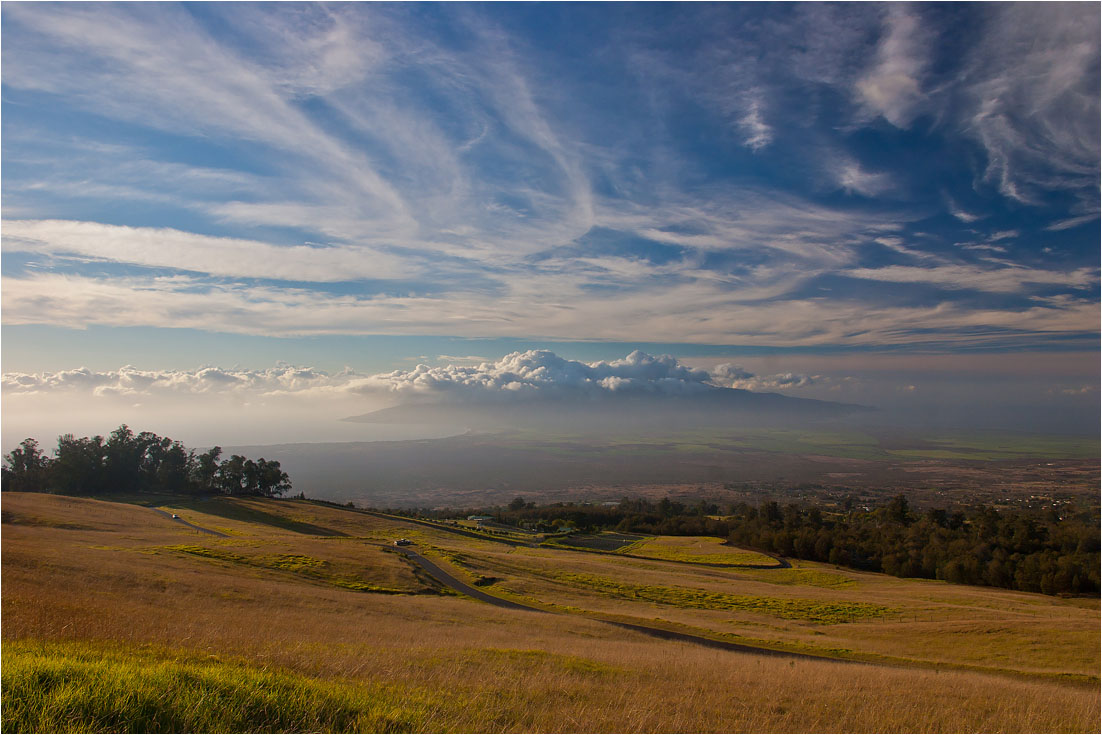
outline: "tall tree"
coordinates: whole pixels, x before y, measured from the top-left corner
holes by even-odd
[[[55,459],[50,464],[50,478],[52,487],[62,493],[79,495],[101,493],[106,489],[105,462],[106,448],[102,436],[77,438],[70,434],[59,436]]]
[[[216,445],[206,452],[199,454],[193,467],[192,474],[192,486],[197,493],[211,493],[219,491],[219,459],[223,449]]]
[[[4,456],[3,479],[3,490],[22,491],[41,491],[46,489],[49,458],[45,456],[39,447],[38,442],[32,438],[27,438],[15,449]]]

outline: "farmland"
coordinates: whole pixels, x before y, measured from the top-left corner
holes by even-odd
[[[630,555],[510,544],[302,500],[144,498],[215,536],[195,530],[139,504],[9,492],[3,496],[3,576],[4,729],[182,730],[635,731],[992,731],[1086,731],[1099,729],[1099,601],[894,578],[796,561],[791,568],[720,567],[690,558],[748,553],[705,539],[629,538]],[[456,594],[392,549],[395,537],[410,538],[419,552],[453,575],[496,596],[547,612],[506,611]],[[649,636],[607,624],[620,622],[757,647],[764,655],[737,653]],[[645,553],[648,547],[670,549],[668,559]]]
[[[279,457],[299,488],[314,497],[375,507],[473,508],[506,503],[518,495],[537,503],[564,501],[618,501],[625,495],[692,500],[704,497],[723,503],[810,500],[826,505],[840,504],[847,495],[872,504],[903,490],[920,505],[957,503],[1036,508],[1075,502],[1096,506],[1099,471],[1097,437],[1055,437],[1012,432],[942,433],[908,433],[865,430],[713,429],[597,436],[527,432],[476,433],[435,440],[336,444],[306,444],[234,447],[231,451]]]

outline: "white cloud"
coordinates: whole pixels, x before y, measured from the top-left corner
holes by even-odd
[[[756,98],[749,105],[744,115],[740,118],[739,123],[746,136],[744,143],[748,147],[756,151],[765,147],[773,141],[773,131],[764,120],[762,112],[762,103]]]
[[[1098,282],[1098,269],[1082,268],[1071,271],[1054,271],[1016,267],[1007,267],[988,269],[966,265],[946,265],[931,267],[897,266],[877,268],[859,268],[846,271],[844,275],[855,278],[897,283],[925,283],[953,289],[968,289],[1004,293],[1019,293],[1034,285],[1059,285],[1074,288],[1086,288]],[[989,246],[992,250],[1000,248]]]
[[[723,387],[756,391],[770,391],[806,387],[817,383],[822,378],[792,372],[780,373],[769,375],[756,375],[737,365],[729,363],[724,363],[717,366],[710,371],[712,383]]]
[[[179,370],[144,370],[128,365],[115,370],[93,371],[86,368],[38,373],[4,373],[0,384],[6,394],[47,394],[61,392],[89,393],[97,397],[128,396],[236,394],[258,396],[297,393],[347,385],[359,376],[346,371],[333,376],[306,366],[279,365],[265,370],[225,369],[207,366],[193,371]]]
[[[1062,219],[1045,228],[1050,231],[1059,231],[1073,228],[1085,223],[1093,221],[1098,218],[1097,212],[1084,215]]]
[[[1039,203],[1039,193],[1055,190],[1072,191],[1081,201],[1080,222],[1098,217],[1099,144],[1098,127],[1099,112],[1098,79],[1099,38],[1097,5],[1072,3],[1045,4],[1011,3],[983,6],[988,25],[981,42],[974,47],[961,74],[960,94],[966,108],[964,131],[977,139],[987,152],[986,180],[995,183],[1005,196],[1027,203]]]
[[[710,199],[703,202],[687,199],[676,191],[659,191],[664,204],[656,207],[621,203],[598,210],[598,222],[608,227],[631,232],[655,241],[705,251],[753,251],[783,264],[789,274],[805,269],[814,272],[815,268],[847,264],[855,260],[856,255],[850,241],[896,232],[903,223],[917,216],[901,209],[877,212],[855,211],[815,203],[791,194],[741,187],[713,191]]]
[[[201,235],[167,228],[138,228],[87,222],[52,220],[3,220],[4,250],[78,257],[145,266],[178,269],[218,276],[321,282],[367,279],[387,279],[411,275],[415,270],[407,261],[369,247],[334,246],[330,247],[280,246],[249,240]]]
[[[4,84],[64,95],[68,104],[155,129],[263,150],[268,177],[254,177],[253,185],[214,197],[189,188],[182,202],[177,177],[148,186],[134,186],[135,177],[115,174],[129,158],[107,152],[76,170],[52,172],[48,188],[81,197],[111,198],[106,178],[126,200],[162,196],[222,223],[303,229],[350,246],[398,247],[507,260],[573,240],[592,226],[593,197],[582,155],[574,141],[558,132],[531,85],[532,70],[523,69],[502,33],[472,24],[473,47],[469,52],[445,50],[395,20],[401,14],[363,5],[343,7],[238,6],[219,10],[248,40],[248,57],[213,37],[189,14],[162,5],[157,11],[127,6],[23,8],[5,14],[5,23],[19,28],[6,45]],[[393,80],[406,69],[416,69],[449,112],[443,119],[425,113],[418,91]],[[516,218],[499,199],[530,199],[525,218]],[[539,190],[525,191],[512,176],[495,171],[522,172],[521,179],[539,182]],[[334,113],[322,118],[302,102],[317,99]],[[480,134],[490,136],[485,150],[460,150]],[[351,133],[334,130],[334,118]]]
[[[878,197],[891,190],[892,186],[891,178],[888,174],[865,171],[857,162],[849,162],[840,166],[836,173],[838,183],[842,189],[849,193],[854,193],[871,198]]]
[[[641,84],[638,122],[619,139],[589,119],[605,114],[585,99],[589,83],[561,79],[541,64],[540,52],[470,11],[456,11],[470,37],[456,48],[391,6],[213,6],[235,33],[212,33],[195,15],[171,6],[5,5],[5,86],[54,94],[68,105],[153,130],[239,153],[220,164],[250,172],[156,161],[153,149],[91,141],[16,149],[34,179],[5,180],[5,205],[24,219],[4,221],[5,252],[34,252],[80,276],[21,270],[3,280],[6,324],[167,326],[250,334],[431,334],[754,344],[903,344],[921,327],[932,340],[957,340],[961,329],[993,339],[1006,332],[1071,333],[1083,328],[1086,302],[1038,301],[1034,312],[949,303],[926,308],[887,308],[871,287],[852,300],[805,295],[818,278],[840,274],[887,283],[928,282],[949,288],[1028,293],[1037,284],[1078,288],[1098,282],[1092,272],[955,266],[920,251],[917,238],[903,239],[904,226],[930,213],[859,202],[847,209],[750,183],[720,183],[679,156],[668,124],[684,94],[701,102],[728,126],[734,142],[769,156],[795,117],[806,136],[792,150],[828,172],[830,186],[871,198],[906,189],[884,173],[867,170],[829,145],[814,104],[790,105],[795,96],[822,84],[860,96],[865,110],[906,128],[927,105],[923,92],[960,103],[939,111],[941,131],[982,137],[997,179],[1005,173],[1017,191],[1064,185],[1097,177],[1095,142],[1071,103],[1081,91],[1092,36],[1066,26],[1082,10],[993,7],[984,45],[1007,40],[1015,54],[969,59],[967,74],[942,83],[954,93],[933,90],[920,7],[796,5],[791,24],[745,24],[737,38],[718,27],[697,53],[664,56],[640,40]],[[175,207],[175,221],[200,232],[264,233],[231,238],[184,231],[53,220],[56,202],[26,198],[35,188],[109,204],[114,214],[148,202]],[[255,285],[257,279],[310,283],[403,278],[402,296]],[[872,241],[937,268],[861,269],[862,246]],[[178,270],[215,277],[102,277],[104,262]],[[633,235],[669,246],[652,259],[631,256]],[[1042,28],[1036,48],[1007,19],[1035,17]],[[580,236],[613,229],[621,240],[603,249]],[[1071,227],[1096,215],[1075,210],[1051,228]],[[949,200],[949,210],[964,223],[982,218]],[[886,19],[877,49],[867,43],[880,19]],[[624,51],[622,39],[609,39],[609,59]],[[1083,99],[1097,122],[1096,89]],[[705,8],[697,17],[741,18]],[[997,236],[976,248],[998,253]],[[1037,168],[1052,149],[1053,170]],[[1064,113],[1074,119],[1068,131],[1057,125]]]
[[[10,372],[0,376],[0,387],[10,396],[84,395],[101,399],[124,398],[130,400],[230,396],[242,401],[285,398],[350,400],[357,396],[387,396],[404,400],[462,401],[537,398],[590,397],[613,395],[697,395],[720,388],[768,390],[802,387],[815,383],[815,377],[793,373],[759,376],[727,363],[708,371],[695,369],[670,356],[653,356],[638,350],[618,360],[587,363],[563,358],[548,350],[531,350],[473,364],[417,365],[412,369],[367,375],[348,369],[332,374],[309,367],[280,364],[268,369],[226,369],[208,366],[192,370],[145,370],[128,365],[115,370],[94,371],[87,368],[38,373]]]
[[[510,354],[494,362],[485,362],[475,366],[450,365],[442,366],[419,365],[412,369],[372,376],[361,385],[364,392],[380,391],[401,396],[470,399],[498,396],[511,397],[591,396],[617,394],[681,395],[702,393],[713,389],[707,372],[690,368],[669,356],[655,357],[637,350],[619,361],[587,363],[565,359],[548,350],[532,350]]]
[[[921,85],[923,72],[926,65],[926,36],[916,15],[904,4],[891,4],[887,12],[886,33],[879,43],[876,66],[857,81],[856,87],[862,102],[873,112],[881,115],[896,127],[905,128],[911,123],[924,99]]]
[[[952,215],[959,220],[967,224],[983,219],[985,215],[976,214],[966,211],[958,206],[951,198],[946,197],[949,210]]]
[[[1004,254],[1008,252],[1006,247],[986,243],[958,243],[959,247],[969,250],[984,251],[984,250]]]
[[[1091,298],[1037,299],[1030,309],[986,308],[946,301],[929,307],[875,306],[867,302],[817,298],[744,302],[728,288],[703,282],[685,282],[643,291],[592,292],[569,274],[551,277],[518,276],[500,296],[490,299],[479,293],[459,292],[440,297],[352,297],[296,289],[227,284],[211,285],[188,278],[117,278],[112,280],[33,273],[25,277],[3,277],[1,292],[5,325],[48,324],[80,329],[92,324],[120,326],[159,326],[275,336],[314,334],[396,334],[439,335],[442,329],[454,336],[764,345],[916,344],[915,326],[922,327],[921,341],[983,343],[1015,336],[1096,333],[1098,303]],[[997,269],[991,274],[973,266],[934,270],[935,278],[951,287],[1012,291],[1025,282],[1063,282],[1060,275],[1026,269]],[[921,282],[932,277],[923,268],[901,270],[869,269],[854,276],[889,282]],[[1083,270],[1072,272],[1076,282],[1087,286],[1098,278]]]

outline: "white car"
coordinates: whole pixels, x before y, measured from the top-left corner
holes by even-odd
[[[172,519],[179,519],[179,516],[176,514],[172,514]]]

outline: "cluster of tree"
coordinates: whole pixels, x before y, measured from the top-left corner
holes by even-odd
[[[277,496],[291,490],[291,481],[278,462],[261,459],[254,461],[238,454],[221,460],[222,449],[218,446],[200,454],[188,449],[180,442],[148,432],[136,434],[123,424],[105,439],[101,436],[77,438],[70,434],[60,436],[52,459],[43,453],[36,440],[28,438],[4,457],[2,474],[3,490],[59,493],[77,495],[96,495],[108,493],[166,493]]]
[[[723,521],[710,517],[720,512],[719,505],[704,500],[690,505],[666,498],[656,503],[644,498],[623,498],[619,503],[603,504],[560,502],[538,506],[518,497],[505,506],[492,508],[444,509],[420,509],[417,513],[425,517],[434,518],[465,517],[471,515],[487,515],[504,524],[546,530],[568,525],[586,533],[612,529],[662,535],[707,535],[726,536],[729,530]],[[395,512],[408,514],[407,510]]]
[[[843,513],[825,513],[817,507],[767,502],[756,507],[744,504],[733,505],[723,517],[715,504],[703,501],[688,505],[666,498],[656,502],[640,498],[625,498],[617,505],[561,503],[537,506],[518,498],[507,506],[488,509],[469,509],[462,514],[490,515],[508,525],[551,528],[569,523],[584,533],[605,530],[663,535],[702,535],[726,538],[734,545],[810,560],[900,576],[927,578],[1053,594],[1099,594],[1100,541],[1098,519],[1088,513],[1070,514],[1062,520],[1056,512],[1003,511],[982,507],[952,512],[937,508],[917,514],[901,494],[884,506],[866,511],[849,508]],[[451,510],[432,514],[445,517]]]
[[[898,495],[884,507],[829,516],[816,509],[768,502],[756,507],[740,505],[728,519],[730,543],[779,554],[901,576],[937,579],[958,583],[993,586],[1049,594],[1099,594],[1100,537],[1098,523],[1087,514],[1061,519],[1056,512],[999,511],[984,507],[950,513],[942,509],[930,509],[921,514],[913,512],[904,496]]]

